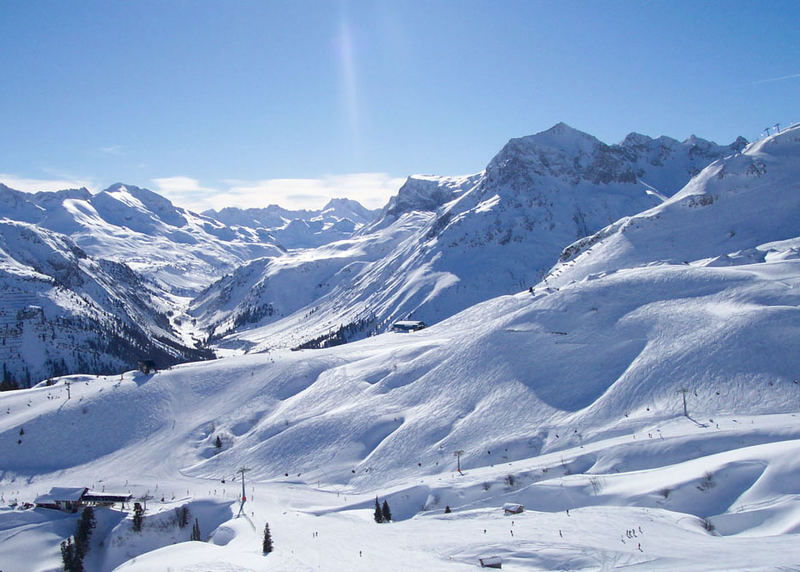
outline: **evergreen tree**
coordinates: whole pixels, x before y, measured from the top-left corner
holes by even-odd
[[[387,501],[385,499],[382,506],[382,517],[384,522],[389,522],[393,519],[392,518],[391,512]]]
[[[62,561],[64,570],[68,572],[72,569],[74,557],[74,548],[71,541],[71,537],[61,543],[61,547]]]
[[[76,527],[75,540],[75,549],[78,559],[82,561],[89,548],[89,543],[92,532],[96,525],[96,521],[92,507],[87,506],[84,509]]]
[[[264,534],[262,546],[262,550],[263,554],[267,554],[273,551],[273,546],[270,532],[268,523],[265,523]]]
[[[215,446],[217,449],[221,449],[222,447],[222,443],[221,439],[219,435],[217,435],[215,442]]]
[[[143,517],[144,510],[139,502],[134,502],[133,528],[134,532],[140,532],[142,527]]]
[[[179,528],[183,529],[188,525],[189,519],[189,510],[187,506],[183,506],[174,510],[176,510],[177,520]]]
[[[375,500],[374,519],[376,523],[382,523],[383,521],[383,514],[377,496]]]
[[[79,557],[75,545],[72,541],[72,537],[69,538],[61,543],[61,549],[63,566],[65,572],[85,572],[82,563],[82,558]]]
[[[191,535],[191,540],[194,541],[201,541],[201,536],[198,519],[196,517],[195,519],[195,523],[194,523]]]

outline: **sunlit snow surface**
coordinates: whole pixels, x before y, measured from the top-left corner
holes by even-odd
[[[256,354],[180,366],[148,376],[133,372],[111,377],[72,376],[68,401],[65,382],[0,395],[0,564],[4,572],[59,569],[59,543],[74,530],[77,515],[17,507],[56,486],[80,486],[151,496],[142,533],[131,531],[131,514],[102,509],[86,563],[91,570],[473,570],[481,557],[501,557],[504,570],[792,570],[800,563],[800,384],[800,282],[799,233],[800,129],[791,129],[710,166],[681,192],[650,211],[614,224],[565,251],[562,261],[533,289],[483,302],[427,329],[410,334],[386,334],[332,349]],[[177,528],[174,509],[186,505],[200,526],[204,543],[188,542],[191,528]],[[390,504],[395,522],[378,525],[371,519],[376,496]],[[276,551],[261,555],[262,530],[268,521]],[[246,466],[247,502],[240,508],[241,483],[235,473]],[[524,504],[523,514],[503,515],[504,503]]]

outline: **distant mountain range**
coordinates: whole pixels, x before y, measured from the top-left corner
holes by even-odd
[[[231,207],[225,208],[218,212],[213,210],[204,211],[204,215],[214,219],[232,227],[261,228],[266,229],[286,249],[320,246],[334,241],[347,238],[375,218],[380,210],[369,210],[356,201],[344,198],[337,198],[329,201],[327,205],[320,210],[289,210],[276,205],[271,205],[265,208],[255,208],[243,209]]]
[[[0,288],[7,344],[0,350],[6,378],[25,383],[60,372],[109,372],[132,365],[138,357],[155,356],[166,364],[211,355],[210,350],[260,351],[284,347],[317,347],[352,340],[386,330],[395,319],[410,318],[434,323],[483,300],[529,287],[545,275],[568,244],[592,235],[610,223],[661,204],[710,163],[741,152],[747,142],[740,138],[725,147],[694,137],[684,141],[631,134],[619,145],[608,145],[563,123],[541,133],[510,141],[480,173],[463,177],[412,176],[381,211],[369,211],[353,200],[336,199],[318,211],[290,211],[274,205],[261,209],[225,209],[198,214],[176,206],[155,192],[118,183],[94,195],[85,189],[29,194],[0,185],[3,237]],[[54,344],[45,349],[19,351],[26,339],[41,340],[61,320],[80,333],[74,342]],[[122,340],[103,345],[107,332],[125,331]],[[101,346],[86,354],[79,348]],[[66,339],[54,331],[50,339]]]
[[[186,302],[210,283],[254,258],[278,256],[311,240],[317,244],[346,236],[362,226],[370,212],[352,200],[333,200],[323,211],[280,211],[280,218],[249,226],[230,224],[177,207],[157,193],[131,185],[116,184],[94,195],[84,188],[54,192],[24,193],[0,184],[0,323],[3,339],[0,355],[6,385],[27,384],[49,376],[74,372],[104,373],[132,368],[141,357],[153,358],[162,365],[214,356],[212,351],[202,347],[205,337],[184,313]],[[225,218],[236,219],[235,209],[227,209]],[[272,234],[273,227],[281,243]]]

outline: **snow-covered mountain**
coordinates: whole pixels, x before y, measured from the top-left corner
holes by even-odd
[[[694,390],[693,407],[718,414],[747,409],[758,413],[794,411],[800,358],[793,350],[800,328],[800,126],[712,163],[671,199],[646,212],[615,223],[584,242],[593,244],[559,265],[534,290],[484,301],[424,331],[409,335],[388,334],[338,351],[326,349],[307,376],[294,375],[293,398],[275,410],[276,416],[236,439],[248,452],[239,461],[273,475],[286,466],[299,471],[315,470],[302,459],[327,450],[324,466],[327,478],[370,481],[415,471],[416,460],[433,473],[442,455],[463,445],[468,463],[492,464],[485,450],[504,450],[508,458],[542,453],[616,430],[620,423],[651,417],[650,410],[678,412],[677,390],[689,386]],[[305,448],[299,445],[303,426],[318,436]],[[202,465],[203,471],[231,462],[221,455]],[[266,383],[277,392],[289,379]],[[296,363],[308,363],[310,352],[303,352]],[[355,478],[347,471],[359,462]]]
[[[127,348],[91,356],[80,351],[84,345],[112,343],[103,334],[108,317],[97,317],[83,328],[79,345],[58,343],[42,351],[27,348],[23,353],[9,347],[2,357],[10,379],[24,383],[57,373],[111,371],[129,365],[134,354],[154,356],[163,364],[210,354],[193,350],[200,342],[190,321],[183,313],[187,302],[208,284],[253,259],[278,256],[285,249],[260,220],[246,218],[241,210],[238,220],[229,209],[231,225],[174,205],[167,199],[147,189],[118,183],[94,195],[86,189],[72,189],[54,192],[24,193],[0,184],[0,214],[7,230],[24,228],[23,236],[49,246],[50,250],[32,255],[26,240],[10,239],[6,242],[5,261],[29,278],[41,270],[39,278],[54,283],[81,299],[85,293],[60,280],[64,270],[53,270],[47,266],[48,259],[70,259],[62,265],[71,272],[80,265],[73,259],[79,251],[81,260],[96,260],[107,269],[114,262],[112,273],[120,280],[119,291],[132,293],[135,299],[131,304],[122,296],[109,307],[108,300],[96,300],[100,311],[123,316],[126,326],[134,329],[123,346],[136,337],[139,349]],[[299,213],[274,208],[280,240],[295,245],[310,241],[316,245],[350,236],[374,215],[355,201],[334,199],[321,211]],[[19,275],[6,274],[0,288],[16,294],[4,295],[6,321],[11,324],[17,317],[30,314],[26,306],[40,307],[37,297],[56,298],[46,285],[38,289],[19,283]],[[36,316],[44,330],[58,329],[58,325],[50,322],[85,314],[88,310],[57,303],[52,310]],[[35,329],[33,325],[15,322],[13,339],[20,341]],[[155,350],[149,338],[162,338],[179,349]],[[112,277],[97,278],[113,293]],[[272,207],[249,213],[266,216]],[[142,311],[139,297],[147,301],[148,309]]]
[[[242,263],[258,257],[276,255],[282,252],[269,232],[242,227],[231,228],[215,220],[173,205],[169,200],[149,190],[130,185],[116,184],[94,195],[85,189],[52,192],[24,193],[0,184],[0,204],[3,208],[2,215],[8,219],[26,222],[67,235],[90,256],[123,262],[139,273],[155,281],[170,294],[185,296],[193,294]]]
[[[565,249],[561,259],[533,289],[488,299],[415,334],[386,333],[340,347],[292,352],[280,350],[180,366],[148,376],[135,372],[107,378],[72,377],[72,400],[64,397],[64,382],[0,396],[0,458],[6,459],[0,482],[0,556],[10,569],[56,569],[60,558],[58,543],[72,531],[77,517],[2,506],[10,500],[21,503],[64,483],[125,491],[150,498],[143,533],[133,532],[129,513],[105,508],[89,554],[95,570],[172,568],[217,570],[276,569],[385,570],[474,570],[481,558],[500,557],[507,569],[789,570],[798,562],[800,425],[797,414],[800,320],[800,127],[793,127],[712,163],[663,204],[616,222]],[[184,505],[202,520],[204,544],[190,543],[172,515]],[[390,504],[395,523],[378,525],[371,519],[376,496]],[[261,532],[268,521],[275,538],[275,553],[261,555]],[[505,502],[524,506],[523,513],[503,515]],[[241,467],[248,484],[229,481]],[[393,224],[423,214],[405,212]],[[444,205],[468,198],[470,189]]]
[[[481,173],[464,177],[411,177],[377,216],[354,201],[335,199],[320,211],[289,211],[273,206],[262,209],[225,209],[212,217],[193,213],[146,189],[118,183],[95,195],[84,189],[27,194],[0,185],[0,203],[5,218],[67,235],[89,257],[123,263],[148,282],[151,298],[162,300],[156,315],[170,314],[168,322],[150,322],[146,311],[137,322],[142,330],[166,328],[165,338],[191,348],[207,335],[220,347],[256,350],[330,344],[386,330],[392,320],[409,317],[434,323],[480,301],[533,284],[555,260],[564,245],[592,233],[622,216],[633,214],[657,204],[711,159],[740,150],[743,140],[724,148],[694,137],[682,143],[663,137],[656,140],[632,133],[619,145],[609,145],[560,123],[544,133],[510,141]],[[8,355],[9,367],[19,377],[35,360]],[[65,370],[50,368],[44,375],[57,371],[76,371],[79,363],[52,350],[51,363],[64,359]],[[200,293],[191,305],[191,318],[183,314],[189,299]],[[7,309],[9,316],[25,309],[11,303]],[[93,365],[86,371],[107,371],[110,366]],[[201,288],[221,277],[220,281],[200,292]],[[195,321],[205,334],[196,334]]]
[[[290,249],[317,247],[338,240],[349,238],[352,234],[374,219],[381,210],[368,210],[356,201],[344,198],[331,199],[321,210],[289,210],[276,205],[270,205],[265,208],[255,208],[243,209],[232,207],[224,208],[217,212],[213,210],[204,211],[204,215],[215,219],[229,226],[237,226],[265,230],[277,240],[283,248]]]
[[[797,237],[800,233],[800,200],[797,151],[800,130],[796,127],[750,145],[740,154],[713,163],[670,199],[650,210],[622,219],[592,235],[581,239],[564,249],[559,264],[546,276],[549,283],[561,285],[600,272],[609,273],[621,269],[657,264],[687,264],[710,267],[736,266],[798,257]]]
[[[411,318],[433,323],[487,298],[516,291],[537,282],[558,257],[564,245],[588,235],[621,218],[651,208],[679,190],[695,174],[713,160],[739,152],[746,142],[741,138],[725,148],[692,136],[683,143],[664,137],[655,140],[633,133],[618,145],[608,145],[563,123],[539,134],[510,141],[480,174],[462,177],[410,177],[375,222],[366,226],[344,245],[331,244],[319,250],[291,253],[250,267],[247,273],[227,277],[202,294],[190,312],[216,337],[235,331],[229,342],[262,349],[280,347],[328,337],[341,338],[344,331],[383,332],[394,319]],[[276,292],[295,291],[300,284],[316,289],[312,295],[299,295],[286,304],[278,300]],[[396,243],[393,251],[374,258],[376,251],[359,247],[360,242]],[[226,294],[236,288],[245,293],[237,301]]]
[[[107,373],[129,369],[140,359],[153,359],[162,367],[178,362],[209,357],[211,353],[197,348],[198,342],[180,334],[171,318],[173,314],[160,291],[143,281],[124,264],[90,257],[68,237],[29,223],[0,219],[0,359],[6,384],[27,386],[47,377],[78,371],[89,373]]]

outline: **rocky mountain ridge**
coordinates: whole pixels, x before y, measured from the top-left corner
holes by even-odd
[[[621,218],[652,208],[677,191],[711,161],[740,152],[745,141],[741,138],[725,147],[694,137],[682,143],[668,138],[651,139],[631,133],[621,145],[609,145],[562,123],[542,133],[510,141],[480,173],[463,177],[412,176],[389,202],[377,220],[358,231],[347,245],[331,245],[299,255],[288,254],[263,262],[260,274],[252,271],[247,279],[229,277],[218,285],[223,290],[237,288],[247,292],[239,304],[224,310],[213,302],[216,285],[207,290],[190,311],[212,335],[229,335],[243,347],[262,349],[317,339],[323,344],[342,338],[335,332],[358,323],[360,335],[386,330],[393,320],[410,318],[435,323],[473,304],[497,295],[519,291],[537,282],[556,261],[563,247]],[[258,309],[270,307],[277,291],[293,291],[309,272],[318,286],[316,294],[296,297],[291,304],[282,304],[283,310],[265,315]],[[358,248],[358,241],[377,241],[395,244],[392,251],[377,258]],[[254,320],[233,326],[237,316],[258,316]]]

